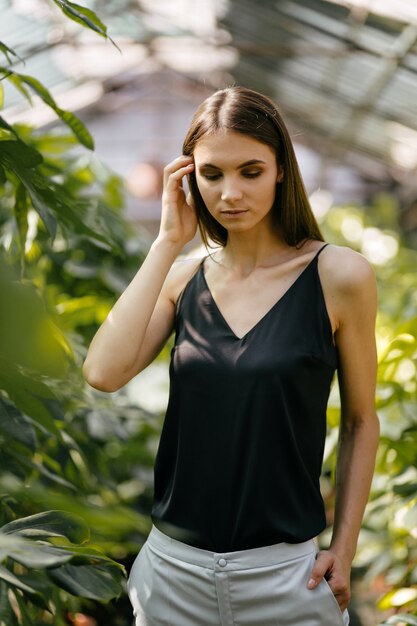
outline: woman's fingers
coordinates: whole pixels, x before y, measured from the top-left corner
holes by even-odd
[[[164,190],[163,195],[169,204],[183,204],[185,200],[185,194],[182,185],[182,179],[193,171],[194,167],[194,163],[192,157],[186,156],[182,156],[167,165],[164,170]]]
[[[187,174],[194,169],[194,165],[193,158],[188,156],[181,156],[176,159],[167,165],[164,169],[164,186],[168,187],[170,183],[179,181]]]
[[[318,553],[310,578],[307,585],[310,590],[316,587],[327,572],[329,571],[333,564],[333,560],[331,556],[328,552],[323,551],[323,552]]]
[[[164,188],[162,196],[162,209],[160,234],[175,242],[184,244],[191,240],[195,234],[197,227],[197,220],[195,212],[194,203],[190,202],[191,198],[189,193],[186,199],[186,194],[182,184],[182,179],[193,171],[194,167],[194,162],[192,157],[183,155],[170,163],[164,168]]]
[[[311,572],[310,578],[307,585],[308,589],[315,589],[324,577],[325,577],[342,611],[347,608],[350,598],[350,571],[335,554],[329,551],[320,551],[317,556],[315,564]]]
[[[191,193],[189,192],[187,195],[186,200],[187,204],[194,210],[195,210],[195,204]]]

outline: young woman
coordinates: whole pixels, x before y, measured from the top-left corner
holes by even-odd
[[[155,465],[155,487],[151,531],[130,572],[128,587],[138,626],[336,626],[349,623],[348,611],[350,570],[373,472],[379,429],[374,402],[377,364],[375,338],[377,299],[375,276],[366,258],[347,247],[325,244],[308,202],[289,135],[276,106],[267,97],[246,88],[232,87],[214,93],[199,107],[193,119],[180,156],[165,168],[160,231],[142,266],[94,337],[83,369],[90,385],[106,392],[117,390],[152,362],[174,330],[175,338],[170,367],[170,397]],[[331,383],[337,369],[341,401],[341,420],[337,462],[335,518],[329,549],[318,552],[314,538],[327,526],[319,483],[326,431],[326,409]],[[216,242],[218,248],[202,260],[175,261],[185,244],[193,239],[198,225],[204,241]],[[181,184],[187,176],[191,193],[186,196]]]

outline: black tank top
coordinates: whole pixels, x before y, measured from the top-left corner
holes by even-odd
[[[186,543],[216,552],[234,551],[285,542],[292,543],[306,541],[322,532],[326,524],[324,506],[319,486],[326,432],[326,411],[331,384],[337,364],[337,350],[332,341],[332,331],[318,272],[318,257],[325,244],[284,294],[248,333],[239,339],[225,321],[212,296],[204,276],[204,260],[181,294],[176,307],[175,343],[171,353],[169,400],[154,469],[154,498],[151,517],[154,524],[167,534]]]

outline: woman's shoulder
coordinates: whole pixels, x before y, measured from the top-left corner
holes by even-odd
[[[333,244],[329,244],[320,256],[320,273],[324,275],[327,281],[331,287],[341,293],[346,294],[352,293],[365,287],[375,282],[375,274],[371,264],[367,258],[361,253],[347,246]]]
[[[197,272],[203,261],[204,257],[198,256],[191,257],[181,257],[174,262],[168,274],[166,281],[167,288],[169,292],[171,300],[175,303],[177,300],[179,295],[194,275]]]
[[[331,244],[319,255],[319,275],[333,327],[336,331],[351,316],[361,318],[366,311],[370,311],[374,314],[377,307],[377,290],[375,273],[368,259],[362,254],[346,246]]]

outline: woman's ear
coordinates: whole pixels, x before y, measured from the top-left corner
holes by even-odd
[[[284,172],[282,166],[278,171],[277,182],[280,183],[282,182],[284,176]]]

